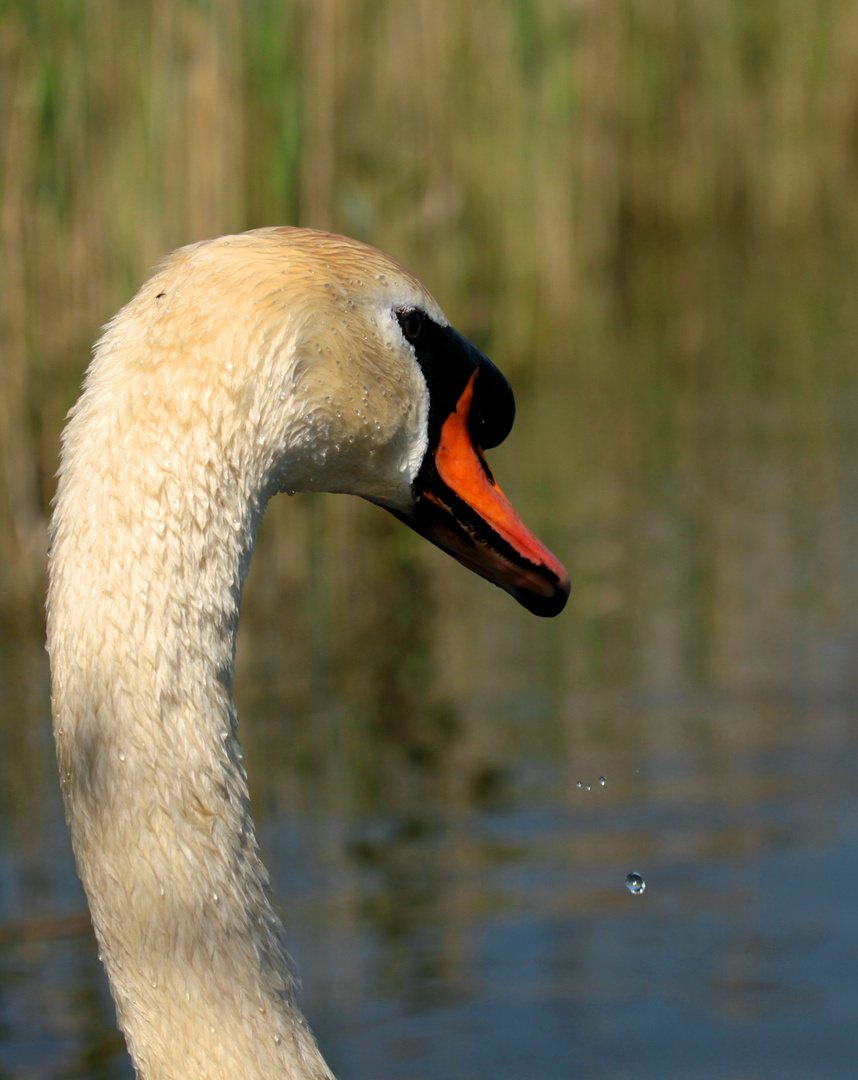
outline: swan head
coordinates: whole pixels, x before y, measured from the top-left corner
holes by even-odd
[[[412,272],[374,248],[340,236],[310,230],[279,228],[258,230],[186,247],[171,255],[105,332],[88,377],[90,399],[97,399],[120,365],[125,399],[133,401],[134,423],[141,424],[148,409],[162,446],[165,429],[197,444],[197,458],[214,456],[205,446],[226,448],[232,473],[246,477],[262,503],[275,491],[325,491],[355,494],[382,506],[477,573],[507,590],[528,609],[543,616],[559,613],[568,598],[569,579],[562,565],[525,527],[495,481],[483,452],[503,441],[512,427],[515,411],[513,392],[496,367],[449,323],[436,301]]]

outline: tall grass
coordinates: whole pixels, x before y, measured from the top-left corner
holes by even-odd
[[[0,7],[0,274],[0,599],[16,605],[37,595],[43,563],[43,529],[61,426],[98,327],[131,293],[155,260],[179,243],[266,223],[297,223],[345,231],[392,251],[427,278],[459,324],[526,373],[525,355],[551,362],[556,339],[622,283],[631,251],[646,245],[696,243],[713,234],[791,240],[827,231],[855,235],[858,167],[858,7],[853,0],[468,0],[157,0],[133,5],[111,0],[6,0]]]

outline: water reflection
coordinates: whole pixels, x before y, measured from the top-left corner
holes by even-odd
[[[339,1076],[400,1078],[849,1076],[854,1054],[858,773],[855,588],[858,535],[854,272],[838,252],[804,252],[801,259],[718,250],[690,255],[630,254],[626,278],[597,309],[578,313],[576,328],[532,343],[542,360],[537,381],[523,390],[514,442],[493,452],[495,471],[525,517],[572,564],[573,606],[560,620],[541,624],[375,509],[343,498],[281,499],[266,522],[247,594],[236,686],[255,814],[304,986],[307,1011]],[[47,671],[40,641],[4,639],[0,648],[0,919],[0,1074],[16,1078],[129,1076],[93,941],[81,928],[83,905],[62,823],[49,737]],[[642,899],[624,887],[630,869],[647,880]]]

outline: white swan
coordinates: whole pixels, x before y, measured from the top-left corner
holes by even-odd
[[[146,1080],[239,1080],[331,1077],[296,1003],[280,924],[272,909],[251,821],[231,692],[235,635],[242,587],[267,498],[281,489],[354,493],[382,505],[540,615],[560,611],[570,588],[563,566],[524,528],[491,476],[480,450],[501,442],[513,424],[512,391],[491,363],[453,329],[421,283],[397,262],[358,242],[310,230],[266,229],[187,247],[171,255],[105,330],[66,428],[52,527],[48,616],[55,735],[68,822],[100,949],[137,1074]]]

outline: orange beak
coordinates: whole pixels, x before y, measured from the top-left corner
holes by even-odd
[[[443,423],[433,462],[425,472],[412,516],[403,519],[429,540],[448,552],[470,569],[507,591],[534,614],[553,617],[564,608],[570,589],[569,576],[561,563],[526,527],[494,479],[479,447],[474,444],[469,427],[469,418],[478,371],[474,370],[453,411]]]

